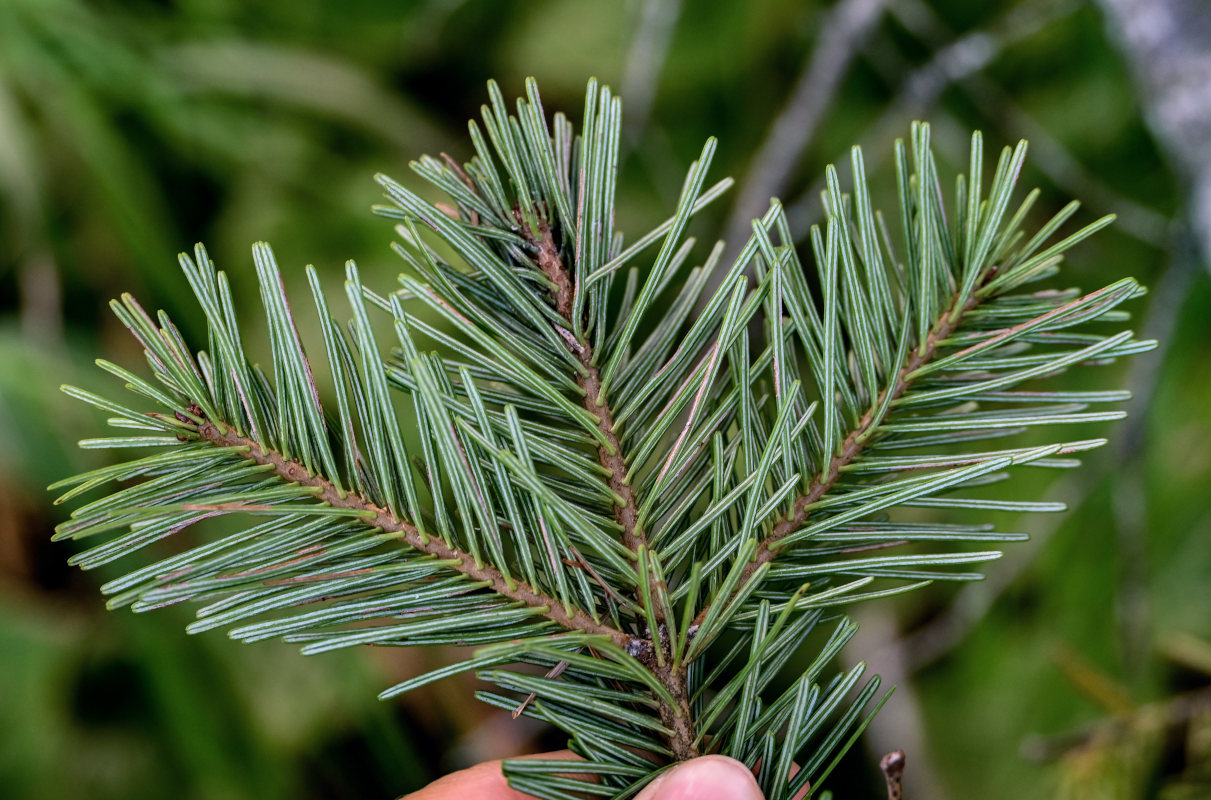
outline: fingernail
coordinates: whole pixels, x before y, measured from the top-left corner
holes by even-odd
[[[635,800],[762,800],[763,796],[758,785],[751,772],[741,763],[728,757],[711,755],[698,758],[681,764],[667,772],[650,784],[637,796]]]

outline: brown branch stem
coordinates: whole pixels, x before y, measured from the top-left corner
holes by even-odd
[[[595,620],[581,609],[565,608],[560,602],[523,582],[508,579],[497,569],[487,564],[479,564],[473,556],[450,545],[437,537],[424,535],[410,522],[399,518],[389,510],[379,507],[357,493],[343,493],[324,477],[311,474],[301,463],[285,458],[282,454],[264,448],[257,442],[215,421],[207,420],[196,427],[199,437],[217,446],[236,449],[246,458],[258,464],[270,466],[284,480],[314,489],[317,499],[332,507],[362,512],[368,523],[388,533],[398,534],[400,539],[411,548],[445,561],[453,562],[453,568],[474,580],[488,583],[493,592],[533,608],[545,608],[543,615],[567,629],[608,637],[617,645],[625,648],[634,641],[634,637]]]
[[[578,386],[584,391],[583,407],[596,418],[604,443],[598,446],[598,461],[608,472],[608,485],[617,498],[614,511],[615,520],[622,529],[622,541],[631,552],[637,554],[646,544],[646,536],[639,519],[639,505],[633,489],[627,481],[628,468],[610,407],[602,392],[602,384],[591,343],[578,341],[567,331],[559,331],[583,369],[576,378]],[[673,733],[669,738],[670,747],[676,760],[686,760],[699,755],[694,745],[696,734],[690,706],[685,667],[674,667],[667,656],[668,650],[661,631],[650,631],[648,640],[636,639],[638,656],[676,699],[675,707],[662,702],[659,707],[662,723]],[[572,277],[564,264],[547,222],[540,221],[536,238],[523,223],[522,228],[536,250],[536,263],[552,286],[552,298],[557,312],[573,328],[575,285]],[[656,621],[663,623],[663,614],[657,608]],[[657,586],[652,578],[651,595],[656,596]],[[655,647],[663,649],[658,658]]]
[[[780,542],[803,526],[810,514],[810,508],[832,489],[844,468],[854,461],[863,450],[870,434],[881,419],[876,419],[876,409],[884,407],[890,393],[890,402],[900,398],[912,384],[912,374],[930,361],[936,354],[939,343],[951,336],[965,313],[978,304],[979,298],[974,294],[958,309],[953,302],[939,318],[921,346],[914,351],[898,374],[895,381],[881,392],[843,441],[839,452],[830,459],[828,467],[813,479],[806,492],[796,499],[789,514],[776,523],[769,535],[761,541],[752,560],[743,570],[740,581],[732,596],[737,596],[761,566],[772,561],[776,556]],[[695,620],[695,624],[702,624],[708,609],[704,607]]]
[[[880,762],[880,770],[884,773],[887,789],[888,800],[902,800],[903,796],[902,782],[906,761],[905,753],[901,750],[895,750],[883,756]]]

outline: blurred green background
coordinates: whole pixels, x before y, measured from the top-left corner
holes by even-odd
[[[876,755],[897,746],[909,751],[909,798],[1211,798],[1211,291],[1205,256],[1211,222],[1185,199],[1206,179],[1156,107],[1165,97],[1148,89],[1149,63],[1117,29],[1126,0],[968,3],[963,0],[716,1],[490,0],[0,0],[0,794],[7,798],[389,798],[461,765],[559,743],[547,734],[468,702],[470,687],[448,680],[404,702],[379,703],[377,691],[449,655],[345,651],[305,660],[286,645],[237,646],[218,634],[186,637],[184,613],[107,613],[96,587],[107,577],[66,568],[70,547],[48,542],[65,511],[51,506],[45,485],[100,462],[74,445],[104,422],[58,392],[59,383],[112,389],[90,362],[97,356],[137,365],[139,354],[108,312],[106,300],[126,289],[198,332],[174,255],[201,239],[247,301],[254,300],[249,244],[268,239],[294,285],[312,262],[336,284],[344,260],[355,258],[369,287],[390,287],[400,265],[388,249],[392,225],[371,215],[376,170],[407,179],[407,162],[425,152],[466,156],[465,119],[477,114],[489,77],[516,96],[526,75],[538,77],[546,106],[579,118],[586,78],[594,75],[624,94],[625,156],[619,192],[620,227],[634,233],[664,218],[705,135],[720,137],[716,173],[737,175],[739,186],[698,224],[699,236],[740,235],[773,193],[785,200],[801,236],[816,217],[822,168],[860,141],[887,208],[890,143],[914,119],[929,119],[949,175],[965,167],[968,131],[978,126],[996,147],[1029,137],[1033,152],[1023,183],[1041,186],[1040,220],[1078,196],[1080,224],[1113,210],[1120,222],[1076,251],[1064,280],[1090,288],[1133,273],[1154,289],[1134,310],[1144,334],[1163,339],[1157,352],[1079,379],[1133,388],[1132,415],[1081,471],[1016,482],[1014,491],[1070,503],[1065,516],[995,521],[1034,535],[990,568],[988,581],[858,610],[863,632],[851,658],[866,658],[900,689],[832,784],[839,798],[881,797]],[[1194,27],[1181,31],[1188,51],[1211,59],[1211,40]]]

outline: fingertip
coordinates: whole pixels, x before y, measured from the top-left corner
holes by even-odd
[[[403,796],[398,800],[460,800],[464,798],[475,797],[513,800],[521,795],[512,795],[503,774],[500,761],[490,761],[448,774],[419,790]]]
[[[637,796],[635,800],[763,800],[763,795],[751,771],[742,763],[734,759],[717,755],[708,755],[680,764],[666,772],[650,784]]]
[[[533,800],[532,796],[516,791],[510,787],[503,773],[501,760],[493,760],[480,763],[468,768],[451,773],[442,777],[418,791],[403,796],[397,800]],[[546,759],[565,760],[578,758],[571,751],[560,751],[522,756],[527,759]]]

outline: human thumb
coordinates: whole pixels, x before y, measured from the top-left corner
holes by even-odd
[[[634,800],[763,800],[763,795],[751,771],[737,760],[720,755],[710,755],[697,758],[680,764],[664,773],[644,789]]]

